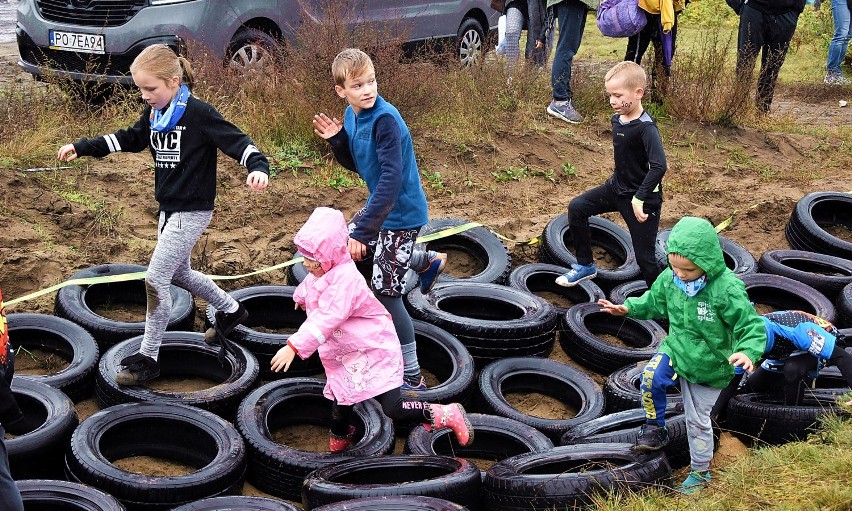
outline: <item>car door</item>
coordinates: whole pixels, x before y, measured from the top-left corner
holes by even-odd
[[[352,10],[356,28],[360,26],[369,30],[377,31],[379,34],[386,33],[394,37],[401,37],[406,41],[417,41],[434,36],[435,21],[434,14],[431,8],[432,1],[416,0],[398,0],[394,1],[380,0],[350,0],[349,5]]]

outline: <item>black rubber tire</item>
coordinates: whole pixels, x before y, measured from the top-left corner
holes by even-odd
[[[99,358],[99,350],[96,341],[86,330],[69,320],[50,315],[23,313],[7,315],[9,337],[11,344],[17,348],[28,350],[36,349],[56,355],[68,362],[67,366],[52,374],[41,375],[21,373],[19,364],[18,375],[38,380],[62,391],[75,403],[91,397],[94,391],[96,365]],[[22,356],[19,351],[18,358]]]
[[[655,354],[666,335],[665,330],[653,321],[638,320],[627,317],[615,317],[602,311],[600,306],[595,303],[582,303],[570,308],[561,319],[559,342],[566,354],[579,364],[600,374],[607,375],[624,366],[649,359]],[[618,346],[597,335],[606,334],[616,338],[627,346]]]
[[[754,256],[744,247],[736,242],[722,235],[718,235],[719,240],[726,266],[739,276],[758,272],[758,263]],[[668,263],[666,243],[672,228],[668,228],[659,231],[656,240],[656,256],[658,261],[658,265],[661,271],[668,267]]]
[[[663,452],[643,453],[634,452],[630,444],[612,444],[586,444],[556,447],[548,452],[522,454],[499,462],[487,471],[483,487],[482,508],[491,511],[525,511],[533,509],[573,509],[591,503],[592,494],[603,494],[618,489],[637,489],[668,479],[671,474],[671,469]]]
[[[852,261],[838,257],[806,251],[796,250],[770,250],[762,254],[759,260],[759,267],[761,272],[784,276],[810,286],[820,292],[832,301],[836,300],[842,289],[852,282]]]
[[[469,67],[475,65],[484,61],[484,55],[486,47],[485,29],[479,21],[473,17],[465,17],[459,27],[456,39],[456,54],[462,67]]]
[[[92,486],[74,482],[41,479],[16,480],[26,511],[125,511],[125,508],[118,499]]]
[[[639,297],[647,291],[648,287],[644,280],[634,280],[616,286],[609,292],[609,299],[612,303],[619,304],[623,304],[626,299],[632,297]],[[669,324],[668,318],[656,318],[653,320],[648,320],[655,322],[667,332]]]
[[[263,31],[249,28],[243,28],[236,33],[229,45],[226,62],[231,69],[237,70],[242,74],[255,70],[263,72],[275,72],[283,64],[284,58],[283,46],[281,40]]]
[[[852,284],[847,284],[839,293],[835,303],[837,313],[836,326],[846,328],[852,327]]]
[[[16,401],[27,420],[40,425],[35,429],[5,441],[11,473],[13,479],[61,479],[63,471],[63,454],[74,429],[79,424],[77,413],[72,400],[59,390],[45,383],[22,376],[14,378],[11,388]]]
[[[212,387],[192,391],[156,390],[147,386],[123,386],[116,383],[115,378],[121,367],[120,360],[140,351],[142,340],[141,336],[118,343],[107,351],[99,360],[96,381],[96,395],[101,404],[106,407],[122,403],[143,402],[173,403],[193,406],[212,412],[229,421],[233,420],[234,414],[241,401],[259,382],[258,362],[250,352],[238,345],[234,346],[237,353],[226,352],[224,364],[220,364],[217,359],[219,347],[206,344],[203,334],[192,332],[165,332],[158,358],[162,377],[199,377],[216,382]]]
[[[516,267],[510,274],[508,280],[508,286],[536,295],[550,303],[558,313],[565,313],[571,306],[581,303],[594,303],[605,296],[604,292],[593,281],[585,280],[572,287],[564,287],[555,283],[556,278],[570,270],[565,267],[543,263],[531,263]],[[558,303],[548,298],[557,295]],[[562,305],[567,301],[568,305]]]
[[[471,401],[476,389],[474,375],[474,360],[465,347],[455,336],[432,324],[417,320],[413,320],[419,365],[439,379],[439,383],[421,391],[402,391],[404,399],[419,400],[434,403],[448,404],[457,402],[467,406]]]
[[[83,421],[73,433],[66,456],[66,475],[68,479],[97,487],[119,499],[128,509],[165,510],[204,498],[222,495],[237,495],[241,493],[246,471],[246,453],[245,444],[236,429],[223,419],[199,408],[176,404],[143,402],[122,404],[103,409]],[[150,456],[178,461],[198,469],[185,475],[160,476],[128,472],[117,467],[111,462],[133,456]]]
[[[589,218],[592,246],[601,248],[618,263],[618,267],[611,269],[598,265],[597,274],[593,281],[606,293],[617,285],[640,277],[640,269],[637,262],[630,235],[626,229],[611,221],[601,217],[594,216]],[[554,218],[546,225],[542,235],[540,250],[540,258],[542,262],[554,264],[565,267],[569,267],[577,262],[574,253],[568,249],[568,244],[573,244],[573,239],[569,227],[569,215],[565,213]]]
[[[301,500],[301,488],[304,478],[315,469],[353,459],[388,454],[393,451],[395,441],[393,423],[383,413],[379,404],[373,398],[358,404],[353,409],[352,420],[356,430],[351,447],[338,453],[302,451],[274,441],[271,432],[280,427],[297,424],[310,424],[330,426],[331,402],[323,396],[324,380],[312,378],[293,378],[271,382],[260,387],[248,395],[240,405],[236,416],[235,425],[245,439],[249,450],[248,481],[259,489],[274,496],[296,501]]]
[[[290,333],[276,333],[257,330],[252,327],[262,327],[266,329],[289,330],[296,331],[307,318],[304,310],[295,308],[293,298],[294,286],[263,285],[242,288],[228,291],[232,297],[243,304],[250,315],[244,324],[238,325],[228,337],[244,347],[256,357],[259,365],[261,378],[267,381],[296,377],[322,375],[323,368],[317,352],[306,360],[296,357],[287,372],[272,372],[271,367],[271,358],[287,343]],[[210,326],[214,320],[216,309],[208,305],[206,312],[206,326]]]
[[[560,439],[559,445],[572,445],[590,443],[626,443],[635,445],[641,427],[646,421],[645,411],[641,409],[632,409],[605,415],[567,430]],[[681,406],[667,406],[665,417],[669,438],[669,442],[662,450],[666,455],[672,468],[679,468],[689,465],[690,458],[685,415]]]
[[[449,252],[447,266],[444,271],[438,278],[437,283],[457,281],[504,284],[511,270],[511,257],[506,246],[492,231],[480,226],[454,235],[428,242],[426,248],[439,252]],[[481,269],[476,273],[456,276],[451,274],[453,268],[452,251],[463,252],[478,262]],[[439,218],[430,220],[420,231],[420,236],[424,236],[464,224],[470,221],[456,218]]]
[[[798,201],[785,228],[785,234],[792,248],[820,253],[852,260],[852,242],[841,239],[828,233],[824,228],[832,226],[842,226],[848,229],[852,229],[852,194],[828,191],[810,193]]]
[[[582,372],[567,365],[552,360],[527,357],[497,360],[483,368],[479,376],[479,385],[483,408],[486,412],[514,419],[537,429],[556,442],[568,428],[601,416],[604,410],[604,396],[599,386],[588,376]],[[577,411],[574,417],[564,419],[547,419],[524,414],[509,404],[505,396],[513,392],[534,392],[546,395],[568,404]]]
[[[70,285],[62,288],[58,291],[55,301],[55,315],[69,320],[83,327],[95,338],[102,353],[116,343],[144,333],[144,318],[136,322],[123,322],[110,319],[95,313],[92,308],[108,302],[122,303],[145,304],[147,299],[143,280],[91,285]],[[195,317],[195,304],[190,292],[173,285],[171,287],[172,309],[166,330],[192,331]],[[145,266],[125,264],[104,264],[79,271],[71,276],[69,280],[85,278],[98,277],[145,271]]]
[[[302,511],[300,507],[275,499],[261,497],[241,496],[225,496],[204,499],[180,506],[170,511]]]
[[[552,306],[537,296],[509,287],[496,284],[464,282],[437,284],[427,296],[417,292],[408,294],[405,299],[412,317],[434,324],[458,338],[467,349],[479,367],[493,360],[516,356],[533,356],[546,357],[552,351],[556,331],[557,315]]]
[[[318,469],[307,476],[302,486],[302,504],[306,509],[355,498],[378,496],[414,495],[441,498],[468,507],[477,508],[479,500],[481,481],[480,471],[474,464],[464,459],[446,456],[430,455],[404,455],[400,456],[384,456],[354,459]]]
[[[841,410],[836,403],[836,398],[849,390],[847,389],[814,389],[806,391],[802,406],[788,406],[783,404],[783,396],[779,394],[765,394],[749,393],[736,395],[729,401],[727,411],[727,424],[731,432],[748,442],[752,441],[770,445],[779,445],[789,442],[804,439],[809,433],[813,432],[820,416],[830,414],[850,417],[849,413]]]
[[[603,391],[606,401],[606,413],[613,413],[626,410],[641,408],[641,396],[640,385],[641,375],[648,361],[644,361],[636,364],[630,364],[613,372],[604,382]],[[667,399],[669,406],[676,405],[682,406],[683,400],[678,384],[668,388]]]
[[[836,309],[830,300],[816,289],[792,279],[778,275],[758,273],[739,276],[745,284],[747,294],[753,303],[771,306],[776,310],[799,310],[810,313],[825,319],[830,322],[834,322],[836,318]]]
[[[530,452],[540,452],[552,449],[555,445],[548,437],[533,427],[510,418],[487,414],[469,413],[467,416],[476,434],[473,442],[467,446],[460,446],[450,430],[446,429],[427,431],[422,425],[415,428],[408,435],[404,450],[404,454],[454,456],[464,458],[473,458],[499,461],[515,455]]]
[[[443,499],[421,496],[406,496],[384,496],[368,497],[337,502],[314,508],[310,511],[466,511],[468,508]]]

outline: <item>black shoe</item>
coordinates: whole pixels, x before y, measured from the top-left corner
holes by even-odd
[[[115,380],[117,384],[127,386],[135,386],[158,377],[160,374],[160,369],[157,361],[140,353],[136,353],[121,360],[120,363],[125,368],[116,374]]]
[[[669,440],[668,435],[668,431],[665,427],[650,423],[647,423],[641,426],[639,434],[637,437],[636,444],[633,449],[640,452],[651,451],[656,451],[661,449],[667,445]]]
[[[205,341],[209,344],[217,345],[221,344],[219,336],[226,338],[235,328],[246,320],[249,316],[248,312],[242,304],[238,302],[238,309],[232,313],[225,313],[219,310],[215,313],[213,325],[205,332]]]

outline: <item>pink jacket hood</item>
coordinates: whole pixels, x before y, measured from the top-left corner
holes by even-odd
[[[308,258],[318,261],[326,272],[332,268],[352,260],[347,250],[349,234],[343,214],[338,210],[326,207],[317,207],[306,222],[295,236],[294,242],[299,251]]]

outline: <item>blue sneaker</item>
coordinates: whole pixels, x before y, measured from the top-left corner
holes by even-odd
[[[698,490],[705,488],[707,484],[711,481],[711,476],[709,470],[701,471],[693,470],[679,487],[678,492],[682,494],[690,494]]]
[[[419,273],[420,285],[421,294],[427,294],[432,288],[437,280],[437,278],[443,271],[446,263],[447,257],[445,253],[440,253],[433,251],[428,251],[428,259],[429,263],[427,267]]]
[[[583,281],[591,279],[597,276],[596,267],[594,264],[586,265],[572,264],[572,269],[568,272],[558,277],[555,282],[557,284],[564,287],[572,287]]]
[[[427,385],[424,377],[421,375],[418,384],[412,384],[404,380],[403,385],[399,388],[404,391],[420,391],[427,390]]]
[[[575,109],[571,100],[561,101],[552,100],[546,109],[547,114],[567,122],[574,124],[582,122],[583,118]]]

